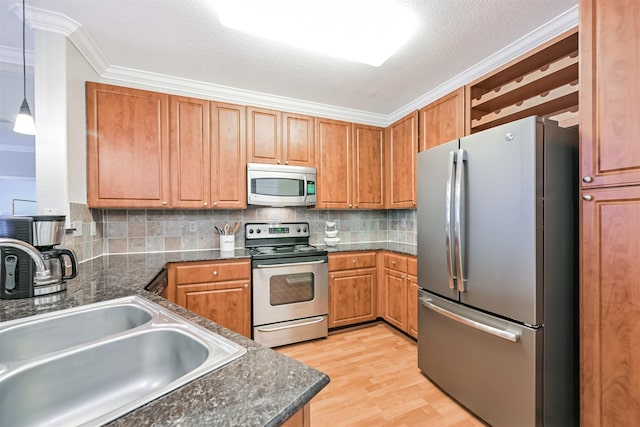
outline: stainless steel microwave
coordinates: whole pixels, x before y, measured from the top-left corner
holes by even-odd
[[[305,206],[316,205],[316,168],[296,166],[248,163],[247,168],[247,204],[279,207],[292,206]]]

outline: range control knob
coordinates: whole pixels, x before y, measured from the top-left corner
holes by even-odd
[[[256,233],[260,234],[262,232],[260,231],[262,230],[258,229],[257,228]]]
[[[303,228],[303,232],[305,232],[306,234],[307,229],[305,228]]]
[[[247,230],[249,231],[249,234],[253,234],[254,232],[254,230],[252,229]]]
[[[299,228],[297,228],[297,232],[300,233],[301,231],[301,229]]]

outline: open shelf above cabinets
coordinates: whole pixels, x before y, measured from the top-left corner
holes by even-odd
[[[561,126],[567,127],[577,125],[578,121],[578,100],[579,96],[578,73],[579,58],[578,51],[578,29],[575,28],[533,50],[525,55],[507,64],[490,74],[486,75],[467,86],[467,103],[470,114],[467,135],[505,123],[532,115],[548,117],[559,122]]]

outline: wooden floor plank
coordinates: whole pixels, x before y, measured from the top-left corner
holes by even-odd
[[[281,347],[276,350],[290,357],[324,372],[330,376],[332,382],[311,401],[311,427],[336,426],[383,426],[406,427],[422,426],[445,427],[481,427],[486,425],[459,405],[429,381],[417,368],[417,348],[415,342],[395,329],[383,323],[378,323],[368,327],[336,333],[324,339]]]

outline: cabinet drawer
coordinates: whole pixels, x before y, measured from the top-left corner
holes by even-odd
[[[388,253],[384,253],[383,259],[384,267],[387,268],[403,272],[407,272],[407,258],[406,256]]]
[[[414,276],[417,276],[417,257],[407,257],[407,273]]]
[[[215,282],[233,280],[250,279],[250,260],[243,260],[241,261],[228,261],[216,262],[194,263],[186,263],[175,265],[176,279],[176,285]]]
[[[329,254],[328,267],[330,271],[344,270],[371,267],[376,267],[376,252],[349,252],[351,253]]]

